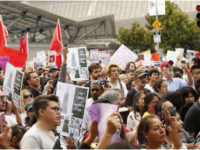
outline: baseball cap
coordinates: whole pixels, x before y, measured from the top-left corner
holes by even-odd
[[[25,106],[25,111],[28,112],[33,106],[33,101],[29,101]]]
[[[147,74],[144,70],[140,69],[138,70],[137,70],[133,73],[138,77],[140,77],[144,75],[148,75]]]
[[[35,68],[39,69],[43,69],[44,68],[42,63],[39,62],[35,64]]]
[[[173,61],[171,60],[169,61],[163,61],[160,66],[161,69],[166,66],[166,65],[170,63],[171,64],[173,65]]]
[[[58,70],[58,68],[56,64],[55,66],[51,67],[48,72],[50,73],[52,70]]]

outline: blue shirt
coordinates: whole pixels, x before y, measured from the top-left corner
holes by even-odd
[[[189,86],[191,87],[193,86],[193,84],[191,85],[192,86],[188,85],[188,83],[182,79],[178,78],[172,78],[172,79],[170,82],[167,78],[163,77],[164,81],[165,79],[168,85],[168,91],[177,91],[175,90],[180,89],[184,87]]]

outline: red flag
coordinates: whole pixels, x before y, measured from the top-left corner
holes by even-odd
[[[20,51],[23,52],[24,52],[23,42],[22,35],[20,37]]]
[[[6,39],[4,31],[4,27],[1,15],[0,16],[0,46],[3,45],[4,45],[6,44],[7,46]]]
[[[56,26],[53,37],[51,42],[50,51],[54,51],[52,50],[56,51],[56,64],[59,70],[62,62],[62,40],[60,28],[60,24],[59,19],[57,25],[58,26]]]
[[[26,36],[23,42],[23,52],[28,54],[29,50],[28,49],[28,31],[26,35]]]

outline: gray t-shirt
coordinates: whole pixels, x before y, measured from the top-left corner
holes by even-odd
[[[179,136],[182,142],[185,143],[192,143],[196,140],[191,136],[189,134],[189,133],[184,130],[182,131],[184,132],[179,132]]]
[[[33,125],[25,134],[22,139],[20,145],[20,149],[53,149],[56,143],[57,143],[58,137],[53,137],[48,134],[40,129],[35,125]],[[60,140],[60,145],[63,149],[67,149],[62,140]]]

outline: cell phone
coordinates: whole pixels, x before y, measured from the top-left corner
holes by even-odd
[[[185,64],[186,63],[184,59],[183,61],[182,59],[181,64]]]
[[[5,113],[3,112],[1,113],[0,114],[0,121],[1,133],[5,130],[4,129],[3,125],[7,124],[6,123],[5,117]]]
[[[64,43],[64,47],[67,47],[67,43]]]
[[[162,106],[162,112],[161,112],[161,116],[163,116],[161,117],[164,120],[164,124],[166,124],[167,127],[169,125],[169,122],[167,117],[167,112],[166,112],[166,109],[164,105]],[[163,117],[163,118],[162,117]]]

